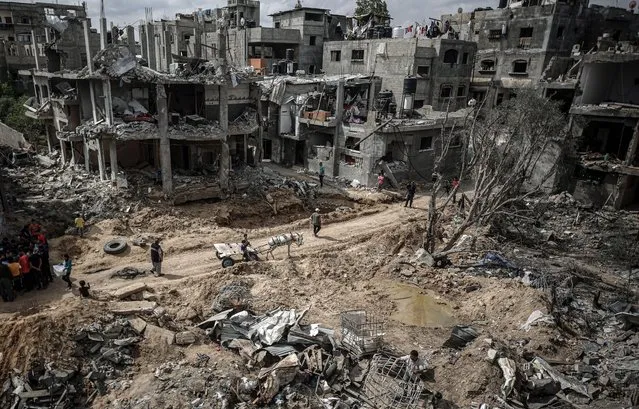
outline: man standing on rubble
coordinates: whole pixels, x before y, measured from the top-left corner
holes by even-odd
[[[311,216],[310,220],[313,227],[313,233],[316,238],[318,234],[321,229],[321,217],[319,213],[320,209],[316,208],[314,213]]]
[[[151,251],[152,271],[155,275],[159,276],[163,276],[161,269],[164,254],[163,250],[160,245],[160,240],[158,237],[151,246]]]
[[[76,230],[76,233],[81,237],[83,237],[85,226],[85,221],[83,217],[79,214],[75,219],[74,221]]]
[[[67,282],[67,288],[68,290],[72,290],[72,284],[70,278],[70,277],[72,270],[72,262],[69,255],[65,253],[64,258],[63,269],[63,273],[62,280],[66,282]]]
[[[419,354],[416,350],[412,350],[409,355],[404,356],[399,359],[405,363],[406,372],[406,376],[411,377],[419,377],[426,371],[428,367],[426,362],[419,358]]]
[[[323,183],[325,172],[325,168],[322,162],[319,162],[319,175],[320,187],[323,187]]]
[[[416,185],[414,181],[410,181],[407,186],[407,191],[406,198],[405,207],[408,207],[412,208],[413,201],[416,191]]]

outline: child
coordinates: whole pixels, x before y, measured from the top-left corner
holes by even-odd
[[[85,298],[89,298],[91,297],[89,292],[90,286],[91,285],[87,284],[84,280],[80,280],[82,281],[79,281],[79,286],[80,284],[79,290],[81,297]]]

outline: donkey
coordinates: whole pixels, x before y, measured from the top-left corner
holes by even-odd
[[[269,249],[266,252],[266,258],[268,261],[269,253],[274,260],[273,251],[278,247],[286,245],[288,253],[288,257],[290,257],[290,248],[293,242],[299,246],[303,244],[303,233],[289,233],[287,234],[283,234],[271,237],[268,240]]]

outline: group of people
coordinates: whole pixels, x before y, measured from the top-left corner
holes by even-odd
[[[0,295],[4,302],[13,302],[17,296],[35,290],[46,289],[54,279],[49,258],[49,246],[44,230],[40,224],[33,220],[23,227],[17,237],[10,239],[6,236],[0,243]],[[71,261],[68,255],[65,255],[65,267],[63,279],[71,286],[69,277],[71,270]]]

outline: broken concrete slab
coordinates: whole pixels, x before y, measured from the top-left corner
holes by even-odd
[[[129,320],[130,325],[136,333],[141,335],[144,331],[145,330],[147,325],[146,321],[143,320],[139,318],[134,318]]]
[[[175,344],[180,345],[188,345],[192,344],[196,342],[196,337],[194,333],[189,331],[184,331],[186,332],[182,332],[175,334]]]
[[[139,313],[151,313],[157,307],[157,303],[153,302],[145,301],[126,301],[122,302],[118,302],[110,303],[109,310],[115,314],[123,315]]]
[[[174,332],[151,324],[147,324],[145,331],[145,338],[156,341],[164,342],[169,345],[174,344],[175,340],[175,334]]]
[[[117,290],[112,293],[113,297],[120,299],[124,299],[134,294],[142,292],[148,289],[147,285],[144,283],[134,283],[134,284],[121,288]]]

